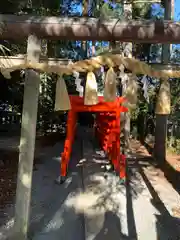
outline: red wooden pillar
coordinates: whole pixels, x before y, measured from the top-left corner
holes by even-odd
[[[71,109],[68,113],[67,124],[67,132],[66,139],[64,145],[64,151],[61,155],[61,176],[64,177],[67,175],[67,170],[70,157],[72,149],[73,142],[75,134],[76,123],[77,119],[77,113],[72,110]]]

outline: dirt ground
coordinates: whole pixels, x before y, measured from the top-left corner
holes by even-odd
[[[179,193],[180,193],[179,180],[180,182],[180,156],[174,153],[174,154],[167,152],[166,157],[166,161],[164,169],[161,169],[158,167],[156,162],[154,162],[150,154],[146,148],[138,141],[134,140],[131,140],[131,145],[132,151],[135,156],[140,159],[143,158],[149,158],[149,162],[153,162],[152,163],[150,171],[151,173],[155,172],[160,178],[161,175],[163,179],[165,177],[172,185],[175,190]],[[174,217],[180,218],[180,206],[178,206],[173,209],[172,209]]]
[[[133,152],[137,154],[138,155],[140,156],[138,157],[147,156],[151,156],[147,149],[143,146],[141,145],[139,141],[133,140],[131,140],[131,145]],[[174,154],[176,153],[167,152],[166,159],[167,162],[178,172],[180,172],[180,155]]]
[[[18,151],[19,138],[16,137],[9,139],[1,137],[1,140],[3,140],[3,144],[0,144],[0,215],[1,213],[3,208],[12,203],[14,199],[16,190],[16,182],[18,168],[18,164],[19,150]],[[36,141],[36,147],[34,164],[34,168],[36,168],[36,164],[39,163],[39,159],[38,155],[40,151],[40,149],[42,149],[47,146],[52,146],[63,137],[56,133],[53,134],[48,135],[50,136],[42,137],[38,137]],[[6,148],[5,143],[6,141],[11,142],[14,146]]]

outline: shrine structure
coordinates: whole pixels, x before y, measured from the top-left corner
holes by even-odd
[[[119,174],[120,178],[125,178],[125,155],[120,153],[120,113],[128,111],[127,107],[121,106],[125,99],[121,97],[117,97],[113,102],[105,102],[103,97],[98,97],[99,103],[95,105],[88,106],[84,104],[83,98],[76,96],[71,95],[70,97],[71,109],[68,113],[67,124],[67,133],[63,152],[61,155],[61,167],[60,176],[61,176],[60,180],[61,184],[64,181],[67,174],[67,170],[71,152],[75,134],[76,129],[77,117],[77,112],[94,112],[97,114],[96,119],[96,123],[95,125],[98,139],[102,148],[107,154],[110,161],[113,166],[114,170]]]
[[[112,74],[112,68],[122,65],[131,72],[133,76],[140,74],[156,78],[161,80],[156,109],[156,114],[162,116],[167,116],[170,112],[170,87],[168,79],[180,77],[180,71],[164,70],[157,71],[146,64],[133,58],[125,58],[117,54],[109,54],[81,61],[67,65],[61,65],[58,63],[40,62],[41,54],[41,39],[49,39],[54,40],[58,39],[79,40],[115,41],[157,43],[180,43],[180,26],[178,22],[155,20],[157,21],[129,21],[123,22],[118,19],[108,20],[88,18],[66,18],[5,15],[0,15],[1,30],[0,39],[28,39],[27,44],[27,55],[25,59],[22,63],[16,63],[12,61],[5,61],[2,65],[0,62],[0,71],[6,78],[10,78],[10,73],[19,69],[26,69],[21,129],[21,137],[19,149],[19,162],[17,182],[15,217],[15,222],[12,234],[12,239],[23,240],[27,240],[27,235],[29,222],[33,167],[35,143],[37,114],[40,79],[39,72],[54,73],[60,76],[61,79],[57,81],[56,104],[56,110],[68,110],[68,131],[64,151],[62,155],[62,166],[61,164],[62,175],[66,175],[74,134],[70,135],[71,132],[75,133],[76,114],[79,110],[97,110],[97,131],[102,147],[106,151],[116,170],[120,172],[120,177],[124,177],[121,168],[124,156],[119,153],[120,142],[117,140],[117,136],[120,131],[120,117],[118,123],[117,119],[121,112],[127,111],[126,107],[122,107],[123,98],[118,98],[115,93],[116,85],[116,77],[109,76],[105,81],[104,96],[103,98],[97,96],[95,79],[92,73],[103,66],[107,66]],[[84,98],[78,97],[68,96],[62,76],[64,74],[72,75],[74,71],[86,73],[92,77],[87,79]],[[128,103],[133,104],[137,94],[136,80],[130,79],[125,97]],[[165,139],[165,127],[161,128],[161,145],[164,145]],[[79,109],[77,108],[80,102]]]

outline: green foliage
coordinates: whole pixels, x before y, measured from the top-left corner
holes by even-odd
[[[148,2],[148,0],[147,1],[147,3],[134,3],[133,6],[133,19],[147,19],[151,18],[151,3]]]
[[[16,71],[11,74],[12,78],[7,81],[1,74],[0,77],[1,84],[0,93],[0,106],[2,107],[3,105],[6,106],[6,110],[14,108],[13,109],[16,113],[20,113],[22,109],[23,91],[23,82],[21,78],[18,76],[20,75],[19,71]]]
[[[179,154],[180,154],[180,139],[175,137],[171,137],[167,139],[167,141],[168,151],[172,153]]]
[[[172,93],[171,102],[172,106],[171,111],[171,115],[175,120],[179,119],[180,115],[179,111],[180,107],[180,97],[179,93],[180,89],[180,79],[172,79],[171,82],[171,95]]]
[[[113,1],[102,1],[95,0],[97,1],[93,1],[91,9],[91,15],[95,17],[100,17],[105,19],[116,18],[121,18],[123,14],[123,9],[121,1],[119,2],[114,3]]]
[[[40,75],[41,79],[40,90],[39,98],[38,115],[37,128],[39,132],[42,132],[42,134],[46,134],[49,132],[47,131],[51,131],[55,130],[52,128],[58,128],[60,123],[60,119],[59,118],[58,120],[58,116],[54,111],[54,105],[55,93],[57,76],[54,74],[48,75],[45,73],[44,73]]]
[[[103,18],[107,19],[112,18],[120,18],[122,15],[122,6],[121,4],[117,4],[113,6],[108,2],[104,2],[101,7],[100,12],[100,17]]]
[[[7,1],[2,1],[1,4],[0,13],[7,14],[11,14],[15,13],[20,12],[22,8],[24,8],[27,3],[27,1],[25,0],[5,0]]]
[[[77,95],[78,93],[76,90],[75,79],[76,78],[71,75],[65,75],[63,76],[66,83],[67,88],[68,92],[68,93],[74,95],[72,94]]]
[[[180,113],[179,108],[180,110],[180,97],[179,93],[180,89],[180,79],[172,79],[171,82],[171,114],[169,117],[169,124],[170,122],[168,129],[170,132],[168,131],[168,137],[167,146],[169,150],[175,153],[180,154],[180,130],[179,125]]]

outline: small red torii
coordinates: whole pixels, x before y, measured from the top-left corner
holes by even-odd
[[[96,112],[96,121],[95,125],[96,129],[96,133],[99,141],[102,148],[107,154],[113,166],[115,171],[118,173],[120,178],[125,178],[125,155],[120,153],[120,118],[121,112],[126,112],[129,110],[121,104],[126,100],[122,97],[118,97],[112,102],[105,102],[104,97],[100,96],[98,97],[99,103],[95,105],[84,105],[84,99],[81,97],[73,95],[70,95],[71,111],[70,109],[68,113],[67,124],[67,132],[65,141],[64,146],[64,150],[61,155],[60,174],[59,182],[63,183],[67,175],[67,171],[73,144],[76,129],[77,117],[77,112]]]

